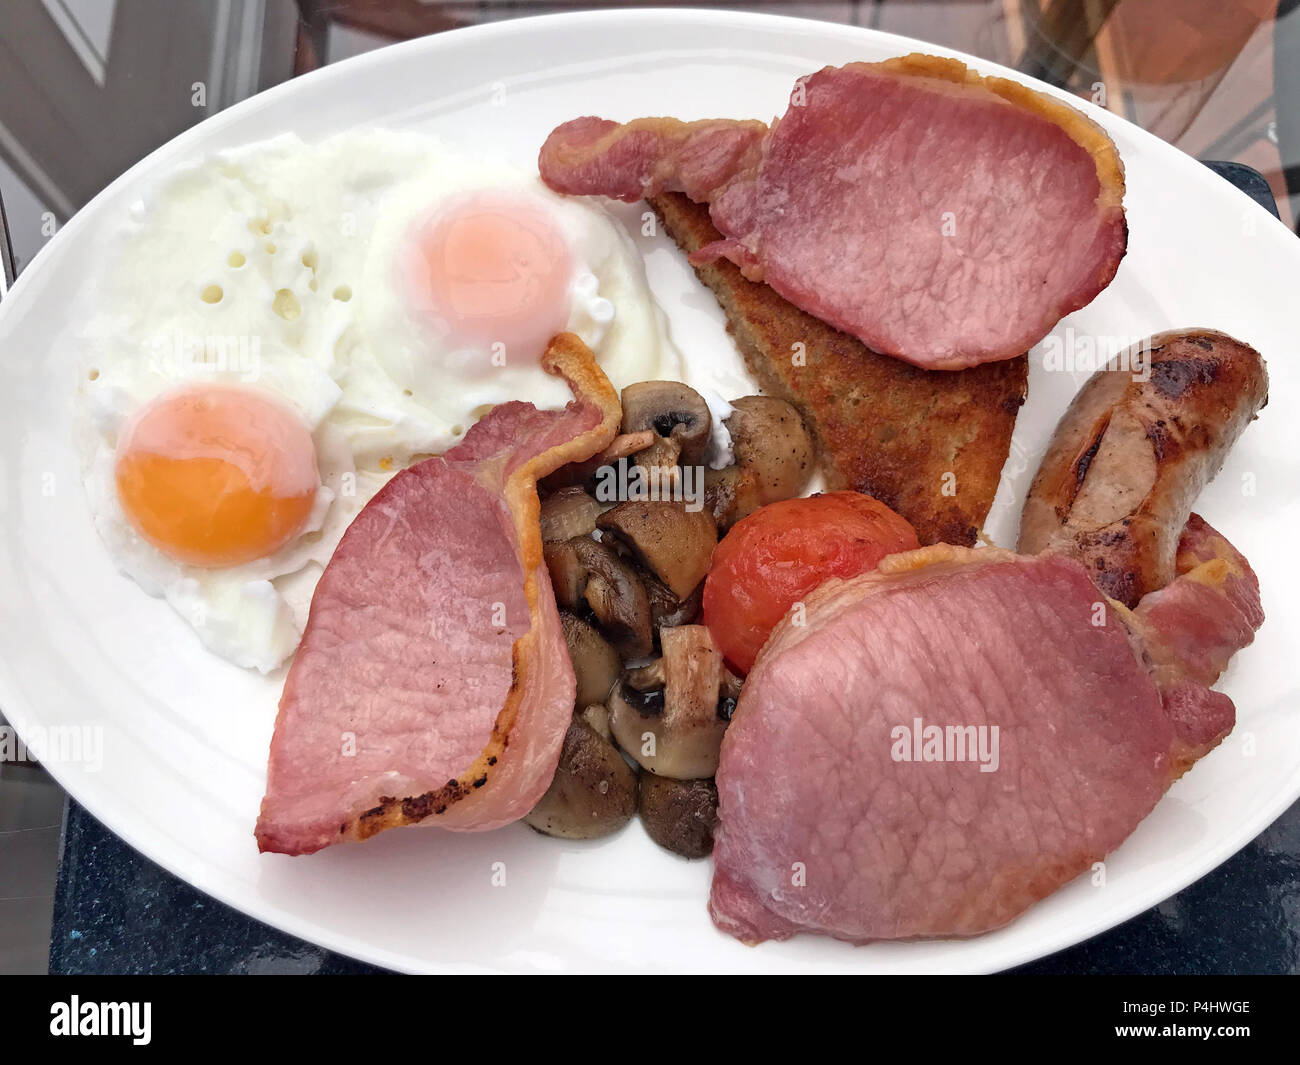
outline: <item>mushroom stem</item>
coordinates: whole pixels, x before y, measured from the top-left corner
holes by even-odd
[[[687,625],[661,630],[663,657],[649,666],[627,671],[611,691],[608,703],[611,730],[620,747],[648,772],[683,780],[709,778],[716,771],[722,738],[728,723],[720,711],[724,677],[722,660],[705,626]]]

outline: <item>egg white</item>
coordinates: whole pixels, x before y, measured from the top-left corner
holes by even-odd
[[[398,272],[412,229],[447,197],[472,189],[503,190],[532,199],[553,218],[574,260],[568,328],[584,338],[617,388],[647,378],[679,376],[680,366],[628,235],[599,206],[554,196],[532,175],[495,163],[463,158],[430,138],[404,132],[369,131],[342,134],[312,146],[291,135],[215,155],[176,172],[136,205],[107,256],[76,389],[87,494],[96,527],[116,566],[149,594],[165,598],[215,654],[266,673],[284,663],[297,646],[316,581],[353,516],[397,469],[454,446],[473,422],[493,405],[518,398],[553,408],[571,399],[566,386],[531,360],[511,361],[487,374],[465,372],[407,305]],[[321,480],[311,518],[299,536],[271,557],[221,570],[178,564],[139,537],[121,509],[113,477],[115,449],[126,419],[157,395],[195,379],[242,384],[272,391],[299,410],[314,434]]]

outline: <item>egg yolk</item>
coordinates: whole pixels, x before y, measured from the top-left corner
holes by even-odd
[[[535,203],[501,194],[477,194],[443,205],[420,232],[415,267],[417,286],[454,341],[484,346],[504,345],[504,357],[538,358],[548,341],[567,325],[573,264],[568,246],[553,220]]]
[[[122,509],[141,536],[177,562],[204,567],[233,566],[271,555],[301,531],[311,514],[319,482],[315,449],[308,426],[296,412],[274,396],[251,388],[208,384],[188,387],[159,396],[134,416],[122,435],[116,457],[115,480]]]

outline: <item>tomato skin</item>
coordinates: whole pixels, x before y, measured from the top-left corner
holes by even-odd
[[[733,526],[716,547],[703,590],[703,620],[732,670],[748,673],[767,637],[792,606],[830,577],[851,577],[874,569],[886,555],[920,547],[916,533],[906,520],[872,497],[852,491],[836,492],[786,500],[762,507]]]

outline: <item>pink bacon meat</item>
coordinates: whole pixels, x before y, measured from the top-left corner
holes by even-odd
[[[769,127],[754,121],[645,118],[622,124],[589,116],[555,128],[541,149],[538,168],[546,184],[559,193],[606,196],[630,202],[671,190],[709,204],[712,221],[725,237],[693,254],[695,263],[726,256],[752,280],[765,281],[790,302],[879,351],[925,368],[958,369],[1017,356],[1042,339],[1061,317],[1087,304],[1110,283],[1127,248],[1123,170],[1114,146],[1101,128],[1072,107],[1008,79],[982,77],[955,60],[913,54],[886,62],[829,67],[799,80],[785,115]]]
[[[1179,576],[1131,612],[1102,594],[1081,564],[1069,559],[940,546],[888,557],[877,572],[824,585],[809,597],[802,626],[786,621],[773,633],[748,678],[723,745],[717,780],[720,804],[710,911],[718,927],[748,942],[812,931],[851,941],[977,934],[1000,927],[1119,847],[1176,778],[1231,731],[1236,714],[1230,698],[1208,688],[1233,652],[1249,643],[1262,620],[1257,584],[1243,558],[1198,518],[1188,525]],[[917,723],[963,729],[964,760],[939,759],[897,758],[899,737],[912,737]]]
[[[575,694],[575,682],[542,554],[536,481],[555,469],[598,453],[613,439],[621,416],[617,396],[578,337],[563,333],[551,343],[542,365],[567,379],[577,398],[561,411],[542,411],[519,401],[496,406],[452,451],[399,472],[366,506],[345,533],[315,591],[308,623],[286,682],[270,752],[267,787],[255,833],[261,850],[303,855],[346,840],[361,840],[392,827],[427,821],[455,830],[485,830],[517,820],[536,804],[554,773]]]

